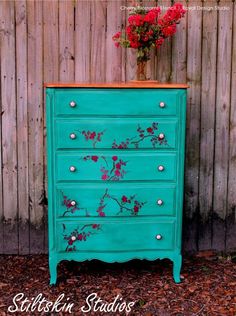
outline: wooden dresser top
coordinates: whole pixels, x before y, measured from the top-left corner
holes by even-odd
[[[143,83],[139,82],[117,83],[63,83],[51,82],[49,83],[44,83],[44,87],[47,88],[147,88],[168,89],[185,89],[190,88],[188,84],[179,83],[181,84],[175,83],[163,83],[147,82]]]

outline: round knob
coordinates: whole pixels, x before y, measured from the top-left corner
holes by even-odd
[[[75,206],[76,205],[76,201],[74,200],[72,200],[70,204],[72,205],[70,206]]]
[[[157,236],[156,234],[156,239],[159,240],[163,239],[162,238],[162,237],[159,233]]]
[[[73,235],[71,238],[72,241],[75,241],[76,239],[75,235],[74,237]]]
[[[71,165],[69,169],[71,173],[72,172],[75,172],[76,171],[76,167],[72,166]]]
[[[76,137],[76,134],[75,133],[71,133],[70,136],[70,137],[73,141]]]
[[[160,133],[158,137],[160,139],[164,139],[165,135],[162,133]]]
[[[160,102],[159,105],[162,109],[163,108],[165,107],[165,103],[164,102]]]
[[[164,166],[160,165],[159,167],[158,165],[158,170],[162,172],[164,170]]]
[[[163,203],[163,202],[160,198],[158,201],[157,199],[157,203],[160,207]]]
[[[74,108],[76,105],[77,104],[73,101],[70,102],[70,107]]]

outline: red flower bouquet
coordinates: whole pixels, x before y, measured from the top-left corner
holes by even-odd
[[[165,39],[176,33],[176,26],[184,16],[186,11],[181,3],[176,3],[168,9],[165,14],[161,16],[161,8],[157,7],[147,10],[144,8],[138,6],[135,10],[131,12],[128,21],[128,25],[127,25],[124,33],[119,32],[114,35],[113,38],[117,47],[121,47],[137,49],[137,80],[146,80],[145,69],[146,62],[150,59],[150,54],[151,48],[159,48],[163,43]]]

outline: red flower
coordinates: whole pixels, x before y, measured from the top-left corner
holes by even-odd
[[[122,175],[121,174],[119,170],[117,168],[115,171],[115,175],[118,177]]]
[[[119,163],[117,163],[116,166],[117,169],[121,169],[121,164]]]
[[[136,214],[139,210],[139,208],[136,204],[134,207],[134,211]]]
[[[99,216],[104,217],[105,215],[105,213],[104,212],[101,212],[100,211]]]
[[[79,234],[78,234],[77,238],[80,242],[83,238],[83,235],[81,233]]]
[[[112,159],[114,161],[115,161],[119,158],[117,156],[113,156]]]
[[[68,242],[69,245],[72,245],[73,243],[74,242],[70,239]]]
[[[126,203],[128,199],[127,198],[127,197],[123,195],[122,198],[122,202]]]
[[[128,21],[131,25],[138,26],[142,26],[144,23],[144,19],[142,15],[138,14],[133,14],[135,15],[131,15],[128,19]]]
[[[153,133],[153,129],[150,127],[148,128],[147,129],[148,134],[149,133]]]
[[[172,36],[176,31],[176,24],[172,24],[174,25],[168,26],[162,29],[162,32],[164,36],[169,37],[167,36]]]
[[[96,133],[94,132],[92,132],[89,137],[90,139],[94,139],[96,135]]]
[[[103,174],[102,176],[102,180],[107,180],[108,179],[108,175],[107,174]]]
[[[161,36],[158,40],[157,39],[155,43],[157,48],[158,48],[163,44],[164,40]]]
[[[93,223],[92,228],[95,229],[99,228],[100,225],[98,224],[94,224]]]
[[[121,32],[117,32],[117,33],[113,35],[112,39],[115,40],[119,39],[121,35]]]
[[[92,156],[91,159],[95,162],[97,162],[98,158],[98,156]]]

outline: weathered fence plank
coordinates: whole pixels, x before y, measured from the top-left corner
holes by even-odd
[[[42,1],[27,1],[27,8],[28,46],[28,106],[29,138],[29,197],[30,219],[30,252],[35,253],[44,252],[44,208],[43,204],[44,190],[44,167],[43,126],[43,93],[42,88],[43,76],[42,72],[43,66],[43,22]]]
[[[91,1],[84,1],[76,0],[75,21],[75,80],[78,82],[90,82],[90,62],[91,56],[90,52],[91,48],[91,26],[90,7]]]
[[[208,11],[203,11],[203,19],[202,64],[202,77],[201,100],[201,117],[200,160],[199,192],[199,236],[198,241],[199,245],[199,249],[204,250],[211,248],[212,238],[212,216],[213,208],[212,210],[213,196],[213,173],[214,157],[213,153],[214,151],[215,105],[216,83],[217,33],[217,10],[210,10]],[[217,1],[208,1],[203,5],[206,7],[217,6]]]
[[[99,0],[91,2],[91,66],[90,70],[91,74],[91,81],[104,82],[106,81],[106,41],[106,9],[107,1]]]
[[[188,52],[187,59],[187,80],[191,87],[188,94],[187,123],[186,147],[185,190],[185,219],[184,223],[185,229],[185,250],[197,250],[198,224],[198,214],[199,208],[198,201],[199,169],[200,125],[200,110],[201,88],[201,45],[202,23],[202,10],[195,11],[191,10],[188,13],[188,29],[187,48]],[[188,2],[188,6],[194,6],[199,4],[200,1],[192,0]]]
[[[157,62],[156,64],[157,80],[163,82],[170,82],[171,80],[171,63],[172,65],[171,57],[171,39],[167,38],[163,44],[157,51]],[[170,5],[171,7],[171,0],[158,0],[157,2],[158,6],[160,6],[162,10],[162,14],[164,14],[167,10]]]
[[[59,54],[59,80],[65,82],[70,82],[74,81],[74,0],[59,0],[59,41],[60,45],[59,50],[60,50]]]
[[[231,89],[231,98],[230,121],[229,125],[230,133],[229,143],[230,149],[229,153],[228,184],[228,203],[227,207],[226,228],[226,249],[231,249],[235,248],[236,242],[236,91],[235,87],[236,81],[236,31],[235,33],[236,27],[236,4],[234,1],[234,8],[233,37],[232,48],[233,46],[232,52]]]
[[[3,211],[4,217],[3,234],[4,232],[3,243],[4,253],[18,253],[18,226],[17,221],[18,217],[17,188],[17,148],[16,125],[16,98],[15,65],[15,10],[13,1],[1,1],[1,8],[0,12],[1,18],[1,48],[0,56],[4,56],[1,60],[1,77],[2,109],[3,113],[2,118],[2,151],[3,183]]]
[[[226,232],[225,230],[226,226],[225,222],[227,210],[227,198],[228,180],[227,182],[228,172],[229,144],[229,124],[230,102],[231,71],[232,33],[232,3],[228,1],[221,1],[219,7],[226,6],[231,10],[219,10],[218,32],[217,69],[216,103],[216,119],[215,142],[214,178],[213,221],[213,234],[212,247],[219,250],[225,250],[225,236]]]
[[[107,7],[107,30],[106,34],[107,38],[106,43],[106,50],[107,54],[106,63],[106,81],[109,82],[117,81],[118,82],[122,81],[122,78],[124,78],[124,69],[125,61],[122,62],[122,56],[124,56],[123,49],[115,47],[114,43],[112,39],[113,35],[118,32],[122,30],[122,26],[125,22],[125,11],[120,9],[121,7],[125,5],[125,0],[119,0],[115,2],[111,0],[108,0]]]
[[[15,1],[16,48],[16,96],[17,118],[17,148],[18,170],[18,209],[19,217],[18,215],[19,247],[19,252],[23,254],[29,253],[29,207],[28,198],[29,194],[28,181],[28,117],[27,90],[27,26],[26,1],[24,0]]]
[[[189,12],[186,12],[186,16],[177,27],[177,32],[173,38],[172,41],[172,54],[171,52],[172,60],[172,70],[171,81],[173,82],[186,83],[187,77],[187,69],[186,65],[187,61],[187,13]],[[188,3],[184,0],[180,0],[182,1],[174,1],[180,3],[182,3],[186,8]]]

